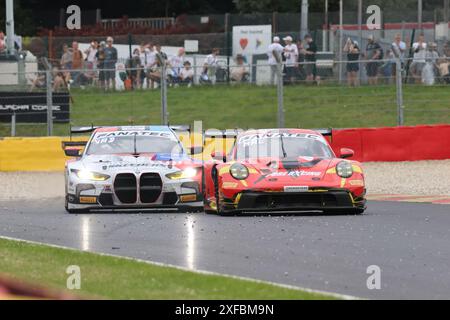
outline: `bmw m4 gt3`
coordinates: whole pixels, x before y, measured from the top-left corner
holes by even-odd
[[[66,163],[65,172],[65,208],[70,213],[84,212],[96,209],[129,209],[136,210],[156,208],[175,209],[182,211],[197,211],[203,208],[201,184],[202,174],[202,164],[191,159],[173,130],[167,126],[132,126],[130,127],[112,127],[92,128],[92,133],[88,143],[68,142],[63,142],[63,147],[67,156],[75,157]],[[82,128],[71,131],[77,133],[84,132]],[[84,151],[80,147],[85,144]]]

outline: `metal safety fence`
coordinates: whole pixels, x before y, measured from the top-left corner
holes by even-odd
[[[125,63],[119,62],[111,69],[94,67],[79,69],[63,69],[44,62],[45,68],[20,72],[0,72],[0,136],[25,136],[68,135],[70,125],[87,125],[178,124],[188,124],[200,119],[210,128],[302,127],[308,128],[323,127],[359,127],[446,123],[450,122],[450,103],[449,76],[442,72],[449,63],[446,58],[423,64],[420,71],[413,61],[395,59],[338,61],[324,58],[316,61],[282,62],[269,64],[266,57],[255,57],[249,61],[218,56],[213,65],[208,64],[204,56],[190,56],[184,58],[180,65],[170,65],[170,59],[162,60],[154,66],[129,68]]]

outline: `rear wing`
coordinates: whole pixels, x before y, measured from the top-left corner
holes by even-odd
[[[328,136],[332,137],[332,133],[333,133],[331,128],[327,129],[311,129],[314,131],[321,134],[322,135],[326,137],[327,136]]]

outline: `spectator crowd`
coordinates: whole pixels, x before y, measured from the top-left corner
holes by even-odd
[[[113,37],[107,37],[106,41],[92,41],[86,50],[81,51],[77,41],[73,41],[70,45],[64,44],[62,48],[62,54],[56,66],[52,70],[52,86],[55,91],[63,90],[72,86],[96,86],[104,90],[114,90],[116,86],[116,75],[123,81],[125,89],[153,89],[160,84],[162,77],[166,79],[169,86],[192,86],[196,72],[188,59],[184,48],[180,48],[175,55],[168,56],[158,43],[142,43],[132,53],[125,63],[119,63],[118,54]],[[431,85],[438,83],[450,84],[449,64],[450,60],[450,49],[448,43],[440,55],[435,42],[426,43],[424,35],[420,34],[416,42],[409,48],[400,35],[396,34],[391,45],[386,51],[373,36],[369,36],[366,47],[362,49],[357,41],[347,38],[343,50],[346,55],[345,72],[349,86],[358,86],[364,70],[369,85],[378,85],[380,81],[388,84],[392,82],[397,72],[396,61],[400,60],[402,76],[407,76],[415,83]],[[275,36],[267,49],[267,64],[270,68],[270,84],[274,85],[280,79],[286,84],[293,84],[299,82],[320,84],[321,77],[317,69],[317,60],[318,46],[311,35],[307,35],[302,39],[295,42],[292,36],[282,38]],[[251,71],[245,56],[238,54],[234,59],[234,63],[228,67],[222,66],[219,61],[220,50],[214,47],[199,67],[198,80],[200,84],[214,84],[219,80],[229,79],[230,83],[241,83],[250,82]],[[46,86],[46,76],[42,74],[34,79],[32,89]],[[4,46],[4,36],[0,34],[0,46]]]

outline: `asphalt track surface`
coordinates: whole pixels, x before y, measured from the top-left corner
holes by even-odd
[[[157,213],[136,214],[102,213],[79,215],[66,214],[63,208],[63,200],[59,198],[37,201],[0,202],[0,235],[92,251],[132,257],[191,268],[248,277],[280,283],[374,299],[450,299],[450,206],[391,202],[369,202],[367,213],[361,216],[331,216],[317,215],[220,217],[203,214]],[[381,268],[381,290],[368,290],[366,282],[368,277],[367,268],[374,264]]]

